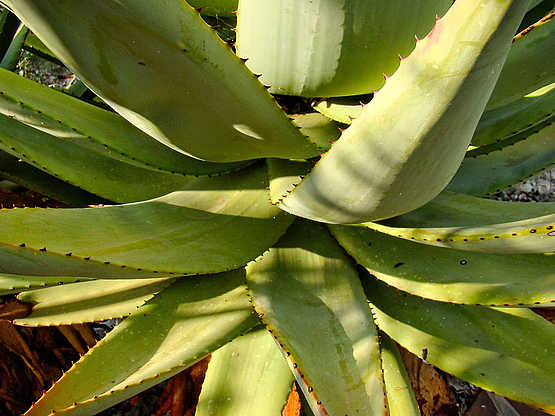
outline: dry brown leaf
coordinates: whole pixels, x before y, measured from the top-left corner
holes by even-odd
[[[12,320],[18,318],[23,318],[27,316],[31,313],[32,308],[32,304],[28,303],[21,302],[14,298],[8,298],[3,301],[0,297],[0,320]]]
[[[555,325],[555,308],[549,308],[551,309],[545,308],[534,308],[533,311],[552,323],[554,323]]]
[[[447,416],[458,415],[458,409],[455,397],[444,376],[431,365],[424,362],[418,357],[404,349],[400,348],[401,355],[408,373],[422,416]]]
[[[301,404],[299,395],[296,388],[294,383],[291,391],[286,405],[282,412],[282,416],[301,416]]]

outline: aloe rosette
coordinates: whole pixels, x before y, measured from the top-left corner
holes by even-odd
[[[511,203],[482,198],[552,165],[555,157],[554,100],[553,18],[548,2],[513,0],[402,1],[336,0],[225,0],[179,1],[113,0],[86,4],[73,0],[2,0],[41,41],[42,48],[76,73],[82,83],[65,93],[44,87],[4,69],[0,71],[0,175],[81,209],[3,209],[0,213],[0,292],[34,304],[31,315],[13,322],[25,326],[64,325],[121,317],[126,318],[67,371],[28,411],[27,415],[92,415],[168,378],[212,353],[196,415],[280,415],[295,379],[314,415],[405,415],[420,414],[394,341],[436,366],[475,385],[555,414],[555,327],[528,308],[555,306],[555,203]],[[311,113],[289,114],[277,104],[283,96],[316,97]],[[232,25],[237,18],[236,43],[228,44],[220,32],[206,23],[218,20]],[[91,104],[80,95],[89,88],[98,97]]]

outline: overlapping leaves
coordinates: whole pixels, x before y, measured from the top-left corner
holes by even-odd
[[[87,201],[91,194],[128,204],[80,209],[51,210],[29,209],[0,211],[0,293],[28,290],[19,297],[36,305],[32,314],[19,322],[26,325],[63,324],[129,316],[64,375],[29,411],[30,415],[95,413],[175,374],[215,350],[196,414],[279,414],[294,376],[315,415],[384,414],[384,393],[392,416],[418,413],[392,339],[437,366],[482,387],[553,412],[554,327],[521,306],[551,304],[555,298],[553,204],[518,206],[442,191],[463,161],[448,190],[480,196],[514,183],[553,162],[552,79],[527,68],[521,80],[511,83],[529,55],[551,75],[554,62],[538,58],[553,26],[549,17],[511,44],[515,30],[532,4],[526,1],[459,0],[365,107],[350,103],[316,105],[318,113],[287,118],[248,69],[184,1],[166,0],[153,10],[149,1],[114,1],[91,5],[89,14],[74,14],[82,5],[70,0],[60,2],[6,1],[45,43],[121,116],[43,89],[8,72],[0,72],[0,143],[4,152],[2,174],[65,195],[71,201]],[[387,34],[401,51],[378,45],[374,56],[351,42],[357,36],[349,26],[368,1],[299,2],[299,10],[319,9],[308,31],[290,20],[282,51],[309,44],[310,55],[274,61],[260,79],[276,81],[271,91],[335,95],[362,93],[382,76],[351,62],[352,55],[385,68],[396,68],[395,53],[409,54],[414,43],[389,24]],[[288,0],[271,3],[243,1],[239,4],[239,54],[254,55],[249,67],[256,68],[270,48],[248,46],[267,22],[251,18],[273,9],[277,21],[291,18]],[[381,9],[384,16],[403,9],[410,21],[403,29],[427,25],[451,3],[418,1],[411,5],[425,16],[410,13],[403,2],[393,0]],[[309,75],[306,62],[334,56],[342,51],[334,77],[328,77],[321,64]],[[344,15],[342,38],[335,33],[316,35],[318,18],[328,22]],[[236,4],[232,1],[211,0],[201,13],[228,16]],[[271,71],[292,61],[302,68],[291,79]],[[327,223],[366,223],[325,227],[285,214],[281,209]],[[336,143],[338,125],[325,115],[351,125]],[[266,163],[201,163],[241,161],[270,156]],[[114,355],[130,354],[130,360],[107,366]],[[315,166],[305,160],[331,148]],[[17,157],[36,169],[16,169]],[[374,27],[367,12],[359,21]],[[328,49],[322,39],[339,41]],[[504,86],[494,88],[499,72]],[[519,306],[511,309],[476,305]],[[465,152],[470,141],[478,148]]]

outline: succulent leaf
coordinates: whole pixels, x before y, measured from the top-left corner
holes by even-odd
[[[31,53],[49,61],[58,65],[63,65],[55,55],[44,44],[35,34],[30,31],[27,36],[23,48]]]
[[[151,279],[96,280],[57,287],[33,290],[24,292],[18,296],[18,300],[34,304],[31,314],[23,318],[14,320],[15,324],[27,326],[38,326],[69,325],[77,323],[90,322],[122,317],[130,315],[148,300],[174,282],[175,279]]]
[[[0,11],[0,58],[4,56],[9,48],[12,42],[13,38],[19,27],[20,23],[19,19],[8,10],[7,8],[3,7]]]
[[[46,416],[54,412],[66,415],[93,415],[118,402],[126,399],[178,373],[229,341],[255,326],[257,321],[245,295],[244,271],[237,271],[221,275],[193,277],[179,280],[148,302],[120,324],[86,354],[27,411],[26,416]],[[117,359],[117,357],[129,357],[129,359]]]
[[[21,122],[51,135],[113,158],[142,168],[171,173],[179,173],[191,175],[202,175],[228,172],[246,164],[222,164],[203,162],[174,151],[136,128],[119,115],[87,103],[4,70],[0,70],[0,113],[16,119]]]
[[[0,211],[0,273],[39,275],[136,278],[221,272],[239,267],[258,256],[278,239],[294,219],[270,204],[264,167],[257,166],[232,175],[196,179],[188,187],[154,200],[125,205],[78,209],[16,209]]]
[[[533,9],[534,8],[544,1],[545,0],[532,0],[530,5],[529,6],[529,10]]]
[[[94,204],[107,203],[108,201],[74,186],[68,184],[24,162],[20,159],[0,150],[0,176],[13,182],[44,195],[73,206],[86,206],[90,204]]]
[[[420,42],[410,56],[403,60],[397,71],[334,145],[309,174],[279,206],[283,209],[298,216],[329,223],[356,223],[393,217],[419,207],[435,197],[451,180],[463,158],[470,140],[508,52],[513,34],[526,10],[527,1],[512,1],[483,0],[475,2],[456,2],[425,39]]]
[[[237,43],[238,53],[242,58],[248,58],[247,65],[253,72],[262,74],[262,82],[273,87],[269,90],[274,93],[307,96],[338,96],[368,93],[372,90],[380,88],[384,84],[383,74],[391,75],[399,65],[398,53],[406,57],[415,46],[415,35],[422,37],[432,28],[435,16],[444,14],[452,3],[447,0],[415,0],[408,2],[396,0],[385,2],[373,0],[341,0],[337,1],[307,0],[241,0],[239,7]]]
[[[15,34],[9,47],[3,56],[0,62],[0,68],[10,70],[15,70],[18,62],[22,47],[29,32],[28,28],[27,28],[22,24],[20,24]]]
[[[247,281],[255,309],[282,348],[286,351],[290,365],[315,415],[356,414],[384,415],[384,395],[376,330],[369,312],[356,271],[323,226],[306,222],[297,221],[284,237],[263,256],[247,266]]]
[[[447,247],[459,250],[498,253],[543,253],[555,251],[555,240],[552,232],[555,228],[555,203],[546,203],[542,204],[528,203],[515,204],[510,202],[483,199],[467,195],[444,192],[424,206],[404,215],[377,223],[366,223],[362,226],[397,237],[420,243],[442,247]]]
[[[203,15],[214,16],[233,16],[233,12],[237,10],[238,6],[238,0],[187,0],[188,3],[193,7],[200,9],[200,13]]]
[[[548,14],[553,11],[555,11],[555,5],[552,0],[532,0],[529,7],[529,10],[523,19],[519,28],[519,31],[522,31],[536,23]]]
[[[334,121],[324,115],[317,113],[308,113],[306,114],[292,116],[292,121],[306,137],[311,142],[321,151],[327,151],[331,147],[331,143],[339,138],[341,129],[344,125]]]
[[[505,255],[462,251],[424,245],[382,234],[372,230],[336,225],[330,226],[333,234],[349,254],[372,274],[389,285],[409,293],[426,298],[447,302],[488,305],[531,305],[555,302],[555,257],[551,255],[535,254]]]
[[[135,202],[160,196],[182,187],[194,179],[194,177],[141,168],[112,158],[109,152],[98,153],[63,138],[59,138],[19,122],[11,117],[0,114],[0,149],[65,182],[106,199],[118,202]]]
[[[555,163],[555,124],[551,124],[538,132],[511,146],[505,147],[487,154],[478,154],[473,158],[471,151],[464,160],[459,170],[447,187],[448,191],[479,195],[484,195],[496,192],[530,177]]]
[[[0,274],[0,296],[16,293],[53,286],[58,286],[64,284],[68,284],[89,279],[64,276],[58,277],[31,276]]]
[[[268,175],[270,183],[270,195],[272,203],[276,205],[280,203],[286,197],[287,197],[310,171],[313,166],[311,162],[292,161],[280,159],[267,159],[266,162],[268,171]]]
[[[339,97],[323,99],[314,104],[313,108],[325,116],[332,119],[345,124],[351,124],[353,120],[359,117],[362,113],[365,103],[356,97],[352,97]]]
[[[402,346],[421,357],[425,354],[428,362],[475,385],[509,398],[526,403],[551,413],[555,412],[555,403],[553,395],[555,384],[553,376],[555,369],[555,361],[551,358],[555,349],[555,327],[528,309],[518,308],[492,308],[481,306],[457,305],[423,299],[403,293],[376,280],[370,278],[363,280],[373,314],[379,327]]]
[[[380,341],[381,357],[386,394],[388,406],[389,416],[420,416],[419,406],[416,400],[405,368],[398,349],[394,342],[384,333],[380,332]]]
[[[537,132],[553,122],[555,118],[555,83],[525,96],[511,103],[493,110],[485,112],[482,116],[472,140],[472,145],[481,147],[480,152],[486,152],[494,150],[494,146],[503,147],[524,139]]]
[[[65,325],[122,316],[126,319],[86,354],[26,413],[32,416],[60,414],[89,416],[163,381],[212,353],[196,415],[276,415],[290,412],[284,406],[294,378],[303,394],[298,404],[307,415],[415,416],[420,413],[393,339],[427,361],[476,385],[554,413],[555,327],[532,312],[555,307],[555,203],[509,203],[476,198],[514,183],[555,162],[553,43],[553,0],[389,0],[241,0],[237,30],[237,0],[161,0],[108,0],[84,4],[76,0],[0,0],[0,67],[23,48],[71,70],[77,78],[70,88],[55,92],[0,68],[0,176],[72,205],[67,209],[0,209],[0,295],[21,292],[3,315],[20,325]],[[11,8],[36,34],[14,36],[20,23]],[[267,90],[301,97],[270,95]]]
[[[166,0],[163,6],[153,8],[150,0],[103,1],[90,4],[86,13],[82,13],[82,3],[74,0],[52,1],[10,0],[5,2],[64,63],[78,74],[80,79],[124,117],[136,126],[167,146],[200,159],[221,162],[237,161],[265,157],[306,158],[317,154],[316,149],[297,131],[256,78],[200,17],[197,11],[181,0]],[[102,22],[103,31],[98,30],[98,21]]]
[[[545,52],[555,50],[555,11],[553,11],[539,21],[516,36],[515,40],[486,109],[491,110],[510,103],[532,92],[555,82],[555,58],[552,53]]]
[[[244,335],[225,345],[212,354],[199,399],[195,416],[233,416],[240,415],[249,416],[272,415],[280,415],[286,403],[294,378],[279,348],[271,335],[266,329],[262,328]]]

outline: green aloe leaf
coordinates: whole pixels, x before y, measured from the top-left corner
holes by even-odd
[[[31,314],[23,318],[14,320],[14,324],[28,326],[38,326],[69,325],[77,323],[90,322],[122,317],[130,315],[148,300],[171,284],[176,279],[156,279],[97,280],[77,283],[61,287],[56,287],[27,291],[17,296],[20,301],[34,304]]]
[[[524,30],[532,25],[537,22],[544,17],[549,13],[555,11],[555,3],[551,0],[532,0],[529,7],[529,10],[523,19],[519,28],[520,31]]]
[[[94,204],[107,203],[108,201],[74,186],[68,184],[20,160],[20,159],[0,150],[0,176],[13,182],[56,200],[76,207]]]
[[[214,276],[203,276],[181,279],[148,302],[120,324],[86,354],[47,391],[27,412],[28,416],[46,416],[54,412],[66,415],[93,415],[150,387],[180,372],[229,341],[258,324],[246,297],[243,270]]]
[[[262,74],[261,80],[266,84],[272,86],[271,91],[280,94],[311,96],[338,96],[368,93],[372,90],[380,88],[384,84],[383,74],[391,75],[399,65],[398,53],[406,57],[415,46],[415,35],[422,37],[432,28],[435,16],[444,14],[450,5],[451,1],[414,0],[409,2],[394,0],[386,3],[374,0],[315,1],[311,0],[241,0],[238,18],[238,54],[243,58],[248,58],[247,65],[254,73]]]
[[[280,415],[287,401],[294,379],[285,359],[270,333],[264,327],[237,338],[212,354],[197,406],[195,416],[239,416]]]
[[[457,305],[426,300],[400,292],[374,279],[363,280],[373,314],[379,327],[401,345],[416,355],[425,356],[428,362],[475,385],[509,398],[543,409],[550,413],[555,412],[555,399],[553,395],[555,388],[553,353],[555,349],[555,326],[526,308],[492,308],[480,306]]]
[[[480,152],[495,150],[495,146],[504,147],[509,144],[513,144],[530,136],[553,122],[555,117],[555,83],[523,97],[511,103],[493,110],[485,112],[482,116],[472,140],[473,146],[481,146]]]
[[[496,192],[530,177],[555,163],[555,123],[515,144],[487,154],[477,154],[473,158],[472,150],[464,160],[459,170],[446,189],[450,191],[478,195],[484,195]]]
[[[336,226],[330,226],[333,234],[349,254],[372,274],[389,285],[409,293],[430,299],[455,303],[491,305],[529,305],[555,302],[555,256],[539,254],[503,255],[462,251],[429,246],[401,239],[358,227]]]
[[[86,13],[82,13],[82,3],[74,0],[52,0],[37,2],[30,0],[16,1],[8,0],[8,5],[81,80],[125,118],[156,139],[174,149],[204,160],[227,162],[266,157],[303,158],[314,156],[318,152],[293,126],[260,83],[233,52],[202,19],[197,11],[182,0],[169,0],[164,2],[164,7],[153,7],[150,0],[112,0],[90,3]],[[102,22],[103,30],[98,30],[98,22]]]
[[[28,28],[27,28],[21,23],[14,36],[10,45],[5,54],[2,58],[0,62],[0,68],[12,71],[15,70],[20,56],[22,47],[29,32]]]
[[[331,147],[331,143],[339,138],[343,125],[332,120],[324,115],[317,113],[309,113],[305,114],[292,116],[292,121],[299,129],[301,133],[321,151],[327,151]]]
[[[538,204],[534,203],[515,203],[483,199],[468,195],[444,192],[421,208],[401,216],[377,223],[365,223],[363,226],[397,237],[425,244],[462,250],[501,253],[539,253],[552,252],[555,247],[555,203]]]
[[[362,113],[365,103],[360,100],[360,97],[337,97],[333,98],[323,99],[313,105],[313,108],[325,116],[329,118],[345,124],[351,124],[353,120],[359,117]]]
[[[534,8],[544,1],[545,0],[532,0],[531,4],[529,6],[529,10],[533,9]]]
[[[413,390],[397,346],[385,333],[380,332],[380,337],[381,359],[387,399],[388,404],[389,416],[420,416],[419,406],[415,398]]]
[[[295,188],[310,171],[313,166],[314,165],[310,162],[291,161],[282,159],[267,159],[266,162],[268,171],[268,175],[270,183],[270,195],[272,203],[277,205],[283,201]]]
[[[29,32],[24,45],[24,49],[31,53],[58,65],[63,65],[59,60],[33,32]]]
[[[118,202],[133,202],[158,197],[181,187],[195,178],[191,176],[184,176],[180,174],[173,174],[141,168],[112,158],[108,155],[95,152],[64,139],[59,138],[21,123],[11,117],[0,114],[0,149],[20,158],[29,164],[48,173],[53,176],[72,185],[110,200]]]
[[[260,166],[236,174],[210,178],[197,178],[186,188],[154,200],[131,204],[81,209],[13,209],[0,211],[0,273],[38,275],[135,278],[220,272],[240,267],[260,254],[274,243],[286,230],[293,218],[270,204],[264,167]]]
[[[516,36],[515,40],[486,109],[491,110],[510,103],[532,92],[555,82],[555,58],[552,53],[545,52],[555,50],[555,15],[553,11],[542,19]]]
[[[37,289],[44,288],[51,286],[56,286],[73,283],[90,279],[64,276],[60,277],[28,276],[4,274],[0,274],[0,296]]]
[[[202,175],[220,173],[241,167],[241,164],[219,164],[200,161],[177,152],[160,143],[132,125],[116,113],[110,112],[24,78],[5,70],[0,70],[0,113],[14,118],[23,123],[56,137],[124,162],[143,168],[169,173],[178,173],[190,175]]]
[[[19,27],[20,23],[19,19],[8,10],[7,8],[3,7],[0,11],[0,59],[5,55],[12,42],[14,36]]]
[[[513,1],[482,0],[478,1],[458,1],[425,39],[421,40],[411,55],[402,61],[400,67],[329,151],[325,154],[312,171],[281,203],[280,208],[296,215],[329,223],[355,223],[392,217],[417,208],[435,197],[451,180],[463,158],[476,126],[510,47],[512,36],[526,9],[527,1]]]
[[[186,0],[190,5],[196,8],[201,8],[199,12],[203,15],[214,16],[233,16],[233,12],[237,11],[238,4],[238,0]]]
[[[345,254],[321,225],[298,221],[278,243],[260,258],[247,266],[247,281],[256,311],[285,351],[293,371],[314,413],[318,415],[353,414],[383,415],[384,394],[381,373],[377,335],[356,271]]]

